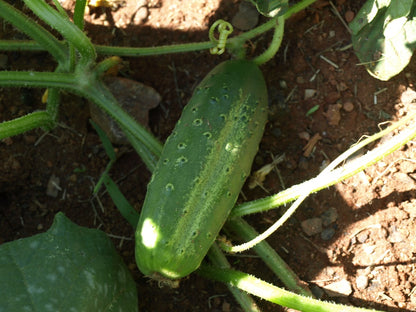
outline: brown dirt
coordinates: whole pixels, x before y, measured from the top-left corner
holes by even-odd
[[[319,1],[317,5],[295,16],[287,24],[282,48],[274,59],[262,67],[269,89],[271,114],[253,170],[271,161],[271,155],[287,154],[285,161],[277,166],[286,187],[299,183],[317,175],[322,165],[333,159],[364,135],[375,133],[381,122],[399,119],[415,105],[401,97],[402,92],[415,88],[414,62],[402,73],[387,83],[373,79],[359,63],[351,48],[341,49],[351,42],[349,34],[326,1]],[[416,250],[415,154],[415,142],[411,143],[355,177],[309,197],[289,222],[268,240],[299,276],[315,289],[346,278],[352,285],[354,291],[350,296],[330,299],[338,302],[388,311],[416,311],[416,280],[414,275]],[[179,289],[160,288],[140,274],[134,264],[133,230],[120,215],[105,192],[94,198],[91,193],[108,161],[97,135],[88,123],[89,113],[85,100],[64,94],[59,127],[47,133],[40,129],[0,142],[0,243],[36,234],[48,228],[57,212],[62,211],[73,221],[83,226],[99,228],[107,233],[124,237],[113,240],[137,281],[141,311],[241,311],[224,285],[203,279],[195,274],[184,280]],[[148,2],[148,13],[134,18],[131,9],[137,1],[128,1],[116,10],[100,8],[93,9],[86,17],[86,30],[94,43],[131,46],[151,46],[207,40],[209,25],[218,18],[231,20],[237,9],[237,0],[186,1],[161,0]],[[124,75],[153,87],[162,95],[162,104],[151,112],[150,128],[162,141],[168,136],[194,87],[211,68],[229,56],[211,56],[207,51],[175,55],[124,59],[128,62]],[[150,175],[131,148],[119,147],[117,151],[119,158],[111,173],[128,199],[139,211]],[[41,108],[41,90],[1,88],[0,93],[0,119],[7,120]],[[300,222],[320,215],[332,207],[336,209],[339,218],[330,226],[336,231],[334,237],[326,242],[318,234],[311,237],[302,234]],[[7,69],[53,70],[54,62],[44,53],[8,53]],[[230,261],[241,269],[279,285],[277,281],[258,259],[230,257]],[[282,190],[277,174],[273,172],[266,177],[264,188],[242,189],[248,201]],[[260,232],[280,216],[277,210],[246,218]],[[342,15],[350,19],[351,12],[356,13],[363,1],[334,1]],[[46,195],[46,187],[52,174],[59,177],[60,190],[56,198]],[[322,136],[308,157],[304,156],[305,134]],[[8,25],[1,30],[0,38],[23,38]],[[251,42],[256,51],[263,49],[270,38],[267,34]],[[285,311],[261,301],[264,311]],[[365,289],[357,289],[356,281],[365,278],[369,281]],[[305,89],[316,89],[316,96],[304,100]],[[320,54],[335,62],[340,68],[335,68],[321,59]],[[306,117],[306,112],[317,104],[320,108],[310,117]],[[374,105],[374,92],[384,88],[388,90],[379,94]],[[293,91],[290,100],[284,100]]]

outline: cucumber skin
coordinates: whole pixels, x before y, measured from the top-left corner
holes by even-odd
[[[248,175],[262,137],[267,119],[267,86],[260,70],[252,61],[235,60],[224,62],[215,67],[199,84],[189,102],[184,109],[181,117],[165,144],[158,164],[149,184],[136,231],[136,260],[138,267],[143,274],[154,277],[159,276],[175,279],[182,278],[197,269],[225,222],[238,197],[240,191]]]

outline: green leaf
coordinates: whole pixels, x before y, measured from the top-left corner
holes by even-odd
[[[389,2],[391,1],[382,1],[372,0],[367,1],[350,25],[352,32],[352,40],[354,49],[360,61],[361,65],[365,65],[368,72],[373,76],[381,80],[388,80],[402,71],[408,64],[416,47],[416,4],[411,0]]]
[[[281,15],[285,13],[287,11],[288,7],[288,1],[286,0],[250,0],[252,3],[256,5],[258,11],[262,14],[269,17],[273,17],[277,15],[277,14]]]
[[[50,229],[44,233],[0,245],[0,285],[2,285],[0,293],[0,312],[47,311],[107,311],[138,311],[137,294],[135,284],[128,270],[109,239],[104,233],[98,230],[83,228],[73,223],[62,214],[58,212]]]

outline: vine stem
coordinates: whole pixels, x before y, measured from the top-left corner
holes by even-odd
[[[134,57],[147,56],[152,56],[175,53],[180,53],[196,51],[207,50],[216,46],[216,43],[209,41],[204,42],[178,44],[172,45],[167,45],[155,47],[127,47],[113,46],[93,45],[98,54],[124,56]],[[271,19],[265,23],[251,30],[234,37],[227,40],[227,47],[237,46],[236,47],[242,46],[244,42],[262,34],[268,31],[276,26],[276,20],[280,17],[278,16]],[[0,40],[0,50],[18,50],[39,51],[48,50],[48,46],[46,45],[41,46],[37,43],[29,41],[16,41]],[[294,14],[304,9],[317,0],[304,0],[292,6],[287,12],[283,14],[283,21],[289,18]],[[89,45],[91,43],[86,43],[85,46]],[[5,18],[7,16],[1,16]],[[82,47],[83,45],[77,47]]]
[[[48,112],[44,111],[38,111],[36,112],[30,113],[21,117],[16,118],[13,120],[0,123],[0,140],[6,138],[28,131],[36,128],[43,127],[49,130],[52,129],[55,124],[51,116]]]
[[[377,133],[358,144],[338,157],[334,162],[329,165],[332,169],[355,151],[362,147],[392,131],[412,120],[411,124],[406,127],[402,132],[366,154],[348,162],[344,166],[329,171],[325,170],[316,177],[300,184],[291,187],[277,194],[261,199],[241,204],[233,208],[229,217],[242,216],[254,213],[266,211],[286,204],[306,194],[310,194],[331,186],[350,177],[374,164],[385,156],[404,145],[416,136],[416,121],[414,121],[416,113],[412,113],[381,132]]]
[[[46,50],[61,64],[65,64],[68,56],[64,44],[57,39],[49,32],[9,4],[3,1],[0,1],[0,15],[4,20],[9,22],[17,28],[35,40],[36,40],[36,44],[29,44],[27,40],[19,48],[19,43],[8,40],[1,43],[0,47],[9,50],[15,47],[17,49],[22,50],[28,48],[34,49],[35,45],[39,45],[36,49],[37,51]]]
[[[206,278],[216,280],[238,288],[268,301],[290,308],[305,312],[363,312],[376,311],[348,306],[322,301],[308,297],[301,296],[275,286],[253,276],[243,272],[225,268],[220,269],[214,268],[203,263],[197,271],[198,274]]]

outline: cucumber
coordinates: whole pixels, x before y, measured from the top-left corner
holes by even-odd
[[[173,280],[180,279],[197,269],[225,222],[239,195],[241,189],[250,172],[251,166],[263,134],[267,118],[267,88],[261,71],[253,62],[244,60],[234,60],[221,63],[208,74],[196,88],[192,97],[184,109],[180,119],[165,144],[159,161],[149,184],[136,231],[136,262],[142,273],[156,279],[167,278]]]

